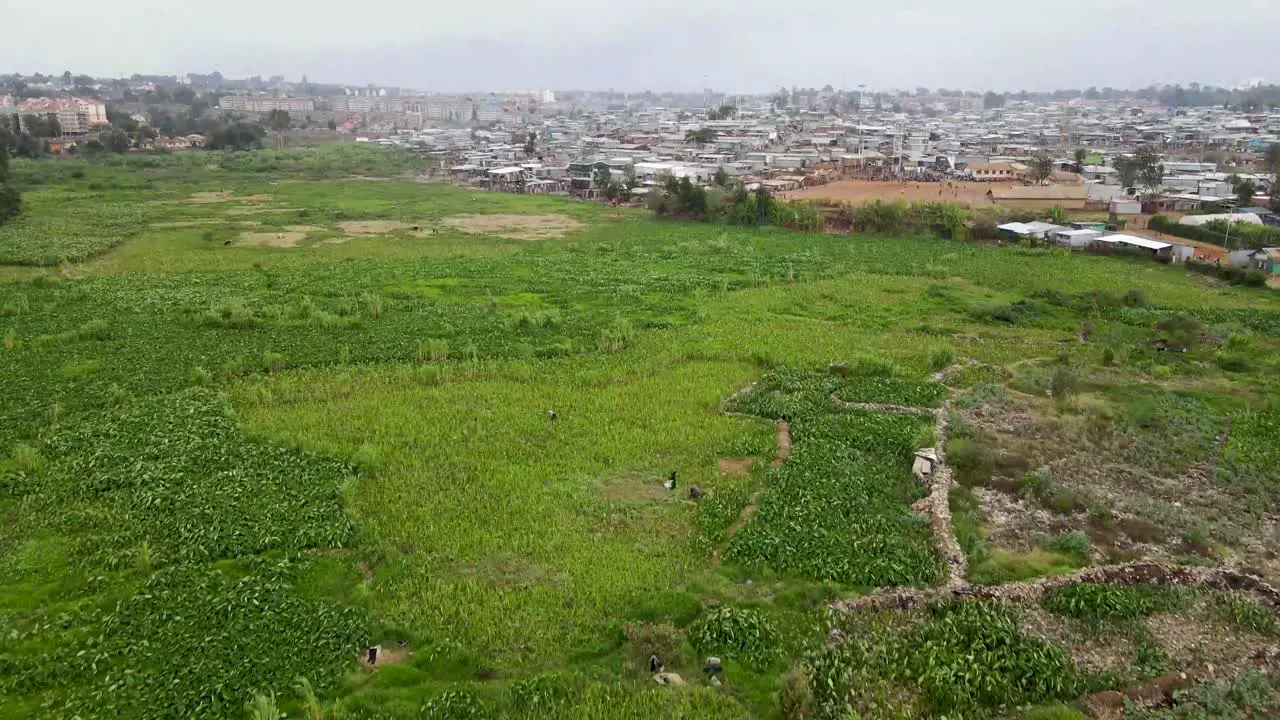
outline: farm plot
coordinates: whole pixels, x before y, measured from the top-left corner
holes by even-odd
[[[30,181],[35,223],[62,217],[55,202],[130,204],[142,213],[141,233],[91,259],[0,284],[0,718],[243,717],[246,704],[338,719],[445,717],[587,718],[714,717],[1020,717],[1027,706],[1145,688],[1185,669],[1200,708],[1249,692],[1256,709],[1274,700],[1273,616],[1227,582],[1132,592],[1122,580],[1083,590],[1046,589],[1081,566],[1158,556],[1176,578],[1209,563],[1268,574],[1276,536],[1258,498],[1269,498],[1277,379],[1276,298],[1145,262],[913,238],[888,240],[672,222],[555,198],[476,193],[436,184],[339,178],[401,175],[416,158],[345,146],[301,151],[14,162],[18,177]],[[553,243],[478,237],[446,226],[450,217],[555,216],[583,225]],[[938,523],[941,482],[910,476],[913,450],[939,443],[946,429],[952,524]],[[308,233],[295,250],[236,246],[240,233]],[[952,529],[968,554],[971,585],[952,582],[962,564],[934,547]],[[209,192],[210,202],[147,205]],[[273,201],[234,208],[234,199],[268,194]],[[384,231],[357,240],[339,225]],[[410,241],[414,223],[441,232]]]
[[[138,231],[142,221],[142,214],[132,203],[104,202],[88,198],[35,198],[28,200],[29,209],[16,220],[0,226],[0,264],[50,266],[81,261],[105,251],[123,242]]]
[[[939,560],[931,541],[927,522],[910,514],[909,505],[924,496],[924,487],[907,472],[912,451],[928,442],[931,427],[918,418],[884,414],[855,412],[837,414],[829,392],[840,387],[872,387],[886,399],[903,401],[919,395],[919,390],[908,382],[870,377],[847,379],[839,375],[789,370],[767,374],[750,391],[736,397],[730,409],[789,419],[795,441],[786,463],[771,472],[753,517],[728,542],[724,558],[747,565],[765,567],[781,574],[862,587],[933,584],[939,577]]]
[[[343,464],[245,439],[214,392],[193,389],[170,398],[142,400],[120,398],[121,410],[88,416],[54,432],[39,448],[23,445],[0,471],[0,509],[10,518],[0,530],[0,564],[7,582],[0,606],[7,633],[0,637],[1,687],[7,711],[104,717],[180,717],[223,714],[239,706],[266,682],[281,687],[303,673],[319,687],[332,687],[370,632],[369,616],[361,609],[299,587],[316,579],[317,562],[299,554],[306,549],[348,546],[355,537],[338,504],[338,490],[349,474]],[[111,589],[106,596],[94,597],[94,587]],[[61,698],[53,709],[46,697]]]

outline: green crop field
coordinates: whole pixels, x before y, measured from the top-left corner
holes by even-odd
[[[969,601],[893,615],[839,613],[831,605],[880,588],[925,589],[944,583],[948,572],[921,504],[930,490],[910,473],[914,450],[939,443],[931,418],[851,408],[832,402],[904,405],[951,418],[952,519],[974,583],[1000,583],[1143,557],[1204,566],[1234,560],[1270,580],[1268,500],[1279,496],[1280,298],[1141,260],[913,237],[866,237],[678,222],[566,199],[483,193],[418,180],[426,161],[383,148],[331,146],[305,150],[15,161],[26,212],[0,235],[0,718],[275,718],[466,718],[1014,717],[1190,664],[1160,632],[1200,616],[1242,644],[1278,633],[1276,619],[1244,599],[1205,592],[1060,591],[1036,606]],[[1110,633],[1137,650],[1124,664],[1100,669],[1075,656],[1048,625],[1091,643]],[[1266,675],[1245,675],[1196,698],[1278,696]],[[683,685],[655,683],[647,663],[655,653]],[[360,661],[370,645],[384,649],[375,668]],[[713,684],[706,657],[724,662]]]

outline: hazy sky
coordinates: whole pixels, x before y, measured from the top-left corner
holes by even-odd
[[[0,0],[0,72],[86,73],[91,75],[166,74],[220,70],[226,77],[280,75],[356,84],[376,83],[445,91],[535,89],[697,90],[707,86],[732,92],[765,92],[784,85],[887,88],[1042,89],[1095,86],[1134,87],[1170,82],[1234,85],[1257,77],[1280,83],[1280,0],[1217,4],[1188,0],[808,0],[802,3],[756,0],[422,0],[220,0],[216,2],[133,0],[122,5],[93,0],[63,0],[54,12],[45,0]]]

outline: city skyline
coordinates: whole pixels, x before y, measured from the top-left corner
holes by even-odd
[[[1230,87],[1268,76],[1280,62],[1280,0],[1261,0],[1247,17],[1218,17],[1182,0],[1162,4],[1157,15],[1146,3],[1081,0],[1071,3],[988,1],[980,10],[932,0],[891,7],[820,0],[793,12],[759,0],[707,0],[690,9],[673,0],[654,0],[643,9],[571,0],[532,4],[497,2],[482,6],[402,7],[387,0],[370,0],[355,9],[285,1],[258,3],[232,0],[216,12],[141,0],[124,19],[103,6],[75,1],[57,29],[64,42],[50,43],[41,33],[13,33],[0,48],[0,66],[5,72],[84,73],[97,77],[218,71],[228,77],[281,76],[352,85],[387,85],[447,93],[485,90],[560,89],[696,92],[708,87],[729,93],[766,93],[783,86],[889,89],[934,88],[1008,91],[1098,87],[1133,88],[1189,82]],[[15,0],[0,13],[16,27],[39,25],[45,11],[30,0]]]

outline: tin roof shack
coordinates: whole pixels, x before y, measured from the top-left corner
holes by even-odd
[[[1139,251],[1147,253],[1158,259],[1164,259],[1170,262],[1181,262],[1194,257],[1195,247],[1191,245],[1186,245],[1156,240],[1148,238],[1122,234],[1112,234],[1096,238],[1094,242],[1105,246],[1130,248]]]
[[[1060,229],[1051,234],[1051,239],[1058,244],[1073,248],[1084,248],[1089,246],[1096,239],[1100,237],[1103,233],[1100,231],[1092,229]]]
[[[1004,224],[997,227],[1001,234],[1011,239],[1044,240],[1056,231],[1065,229],[1061,226],[1041,221],[1035,221],[1028,223],[1013,222]]]
[[[1135,216],[1141,214],[1141,203],[1137,198],[1124,196],[1126,197],[1113,197],[1109,203],[1109,213],[1113,216]]]

